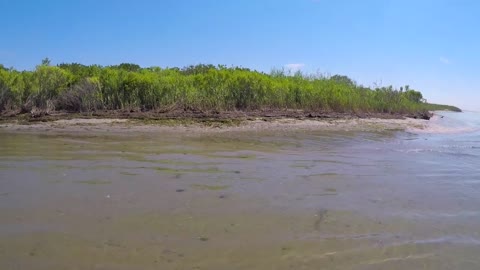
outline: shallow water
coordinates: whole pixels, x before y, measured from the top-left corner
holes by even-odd
[[[431,129],[402,132],[259,132],[213,134],[140,134],[135,136],[53,135],[0,133],[0,269],[480,269],[480,131],[480,116],[474,113],[442,113],[444,118],[433,119]]]

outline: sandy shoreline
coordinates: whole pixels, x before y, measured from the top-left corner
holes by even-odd
[[[422,130],[426,128],[429,121],[409,118],[405,119],[381,119],[377,118],[337,119],[297,119],[291,118],[269,119],[250,119],[232,123],[214,122],[198,122],[194,121],[190,122],[175,121],[148,121],[128,119],[108,119],[96,118],[90,119],[74,118],[45,122],[23,123],[16,120],[10,122],[0,123],[0,132],[29,133],[66,134],[116,134],[133,135],[141,133],[164,133],[168,132],[190,134],[237,132],[270,132],[280,131],[284,132],[291,131],[313,131],[317,130],[332,131],[367,131],[410,130]]]

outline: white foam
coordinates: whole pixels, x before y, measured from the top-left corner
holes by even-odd
[[[433,125],[427,125],[423,128],[407,128],[407,132],[419,134],[452,134],[471,133],[480,131],[480,129],[468,127],[469,128],[448,127],[439,125],[435,125],[431,124]]]
[[[451,118],[446,116],[435,114],[425,125],[420,128],[416,127],[410,127],[405,131],[418,134],[452,134],[471,133],[480,131],[480,127],[476,126],[472,126],[460,120]]]

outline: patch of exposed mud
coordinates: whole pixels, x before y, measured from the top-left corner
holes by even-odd
[[[0,130],[9,132],[48,133],[87,133],[129,134],[148,133],[177,132],[188,134],[233,132],[252,131],[302,131],[313,130],[344,131],[377,131],[400,130],[410,129],[421,130],[426,127],[428,121],[413,119],[379,119],[375,118],[359,119],[295,119],[291,118],[271,119],[267,120],[263,119],[253,119],[240,121],[234,124],[211,123],[209,124],[193,121],[189,122],[181,121],[149,121],[126,119],[64,119],[46,122],[40,122],[25,124],[17,121],[0,124]]]

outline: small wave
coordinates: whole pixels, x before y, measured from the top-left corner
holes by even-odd
[[[417,220],[422,219],[432,220],[432,219],[436,220],[436,219],[440,220],[445,221],[451,220],[456,221],[460,218],[479,218],[480,216],[480,212],[478,211],[457,211],[459,212],[449,213],[443,213],[421,212],[411,212],[397,213],[394,215],[398,216],[396,217],[401,216],[408,219],[413,219]]]
[[[410,244],[421,245],[442,244],[454,244],[461,245],[480,246],[480,240],[469,236],[443,236],[445,237],[434,238],[421,240],[407,241],[402,243],[398,243],[395,245],[401,245]]]
[[[444,126],[436,124],[427,124],[425,127],[421,128],[414,128],[416,127],[407,128],[406,131],[410,133],[419,134],[454,134],[473,133],[480,132],[480,128],[466,127],[454,127]]]
[[[413,148],[397,149],[393,149],[393,151],[403,153],[411,154],[411,153],[415,154],[426,153],[437,153],[451,155],[458,157],[467,157],[478,158],[478,151],[476,151],[480,149],[480,146],[465,145],[453,144],[448,145],[447,143],[443,145],[439,145],[432,147],[425,147],[427,148],[419,147]]]
[[[431,152],[438,152],[432,149],[422,149],[418,148],[416,149],[407,149],[402,152],[409,153],[416,153]]]
[[[426,253],[428,254],[409,255],[402,257],[391,257],[383,259],[375,260],[371,260],[367,262],[361,263],[364,264],[371,265],[386,264],[384,263],[398,262],[412,260],[420,260],[430,258],[435,256],[435,254],[433,253]]]
[[[406,153],[408,154],[412,153],[416,154],[421,153],[443,153],[447,152],[445,150],[428,148],[413,148],[411,149],[394,149],[394,151],[402,153]]]
[[[476,113],[447,113],[444,112],[436,114],[424,126],[420,127],[412,127],[406,130],[409,132],[419,134],[453,134],[472,133],[480,131],[480,122],[477,120],[480,119],[480,114]]]

